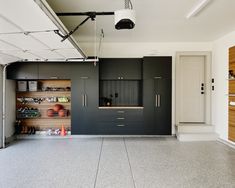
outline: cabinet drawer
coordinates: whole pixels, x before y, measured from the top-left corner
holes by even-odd
[[[135,121],[133,122],[143,121],[143,111],[142,109],[124,110],[120,110],[106,109],[104,110],[99,110],[98,121],[114,121],[112,122],[118,121],[122,122],[127,121]]]
[[[119,134],[123,135],[134,134],[144,134],[143,131],[143,125],[142,123],[124,122],[123,123],[119,122],[99,122],[97,125],[97,129],[100,135],[101,134]]]

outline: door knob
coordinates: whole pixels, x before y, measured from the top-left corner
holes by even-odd
[[[204,83],[201,83],[201,94],[204,94]]]

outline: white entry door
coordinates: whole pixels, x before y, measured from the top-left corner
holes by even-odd
[[[182,123],[204,123],[205,121],[205,57],[203,56],[181,56],[180,59],[180,113],[179,122]]]

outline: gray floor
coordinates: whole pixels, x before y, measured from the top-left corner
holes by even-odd
[[[78,138],[74,139],[65,139],[25,140],[16,142],[4,150],[0,150],[0,188],[44,188],[51,187],[86,188],[156,188],[175,187],[179,188],[184,187],[204,187],[208,188],[235,187],[235,150],[217,142],[191,142],[185,143],[179,142],[172,138]]]

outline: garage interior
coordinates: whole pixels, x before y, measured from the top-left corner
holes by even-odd
[[[0,173],[0,187],[121,187],[126,188],[149,187],[235,187],[235,150],[235,35],[234,10],[235,4],[233,0],[222,1],[216,0],[152,0],[147,2],[134,0],[120,0],[113,2],[105,0],[96,1],[78,0],[32,0],[2,0],[0,4],[0,158],[0,165],[3,169]]]

